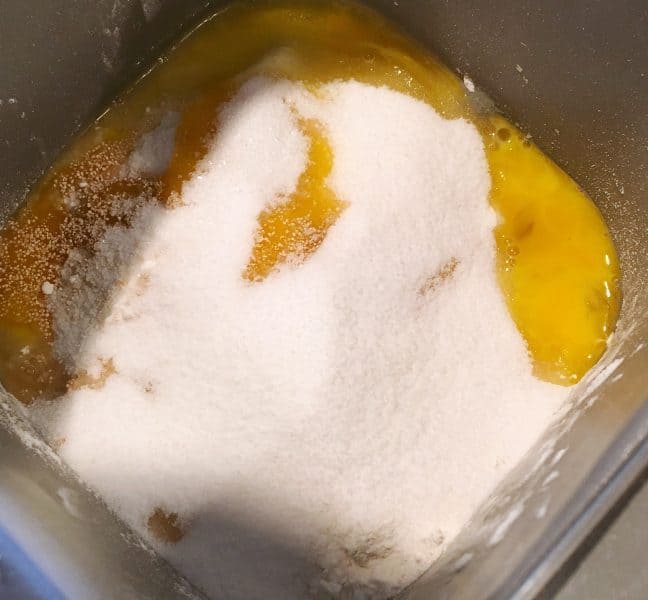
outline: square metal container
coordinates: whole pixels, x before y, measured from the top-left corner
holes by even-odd
[[[406,599],[455,598],[530,598],[543,591],[568,558],[648,465],[648,123],[648,6],[644,0],[622,0],[618,2],[469,0],[376,0],[369,3],[440,56],[461,75],[466,74],[588,192],[600,208],[610,228],[621,259],[623,304],[618,330],[602,363],[575,389],[572,408],[499,489],[435,567],[401,594]],[[0,0],[0,215],[5,219],[31,185],[75,135],[101,113],[111,98],[146,70],[167,46],[223,3],[194,0],[60,0],[56,2]],[[0,598],[148,599],[203,597],[162,560],[154,555],[66,470],[31,431],[15,401],[0,392]]]

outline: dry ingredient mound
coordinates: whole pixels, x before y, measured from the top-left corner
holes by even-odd
[[[488,202],[490,179],[480,135],[468,121],[443,119],[430,106],[397,92],[351,81],[328,84],[313,96],[301,84],[258,77],[248,81],[218,115],[218,132],[208,153],[182,191],[182,203],[172,211],[144,202],[129,227],[111,226],[91,256],[71,255],[50,298],[58,356],[83,377],[58,402],[29,409],[51,440],[62,440],[61,457],[127,522],[210,596],[236,599],[356,597],[385,598],[413,580],[435,560],[506,473],[518,462],[547,426],[568,392],[534,378],[524,344],[509,315],[496,280],[493,229],[497,219]],[[259,212],[289,196],[306,166],[309,146],[298,119],[319,121],[335,154],[327,184],[347,205],[317,250],[302,263],[286,261],[260,283],[242,278],[256,236]],[[137,146],[130,168],[155,168],[171,154],[173,118]]]

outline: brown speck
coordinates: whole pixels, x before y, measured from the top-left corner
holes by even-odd
[[[180,193],[176,192],[169,193],[164,202],[164,206],[168,209],[173,209],[178,208],[185,205],[185,203]]]
[[[148,394],[152,393],[154,388],[152,382],[148,381],[144,387],[144,391]]]
[[[116,372],[112,357],[108,359],[100,361],[102,366],[99,375],[95,377],[91,375],[85,370],[81,371],[73,378],[68,382],[68,390],[76,390],[85,387],[92,389],[101,389],[105,384],[108,378]]]
[[[183,538],[184,532],[180,526],[178,513],[168,513],[159,507],[154,510],[147,522],[147,526],[151,534],[160,541],[168,543],[176,543]]]
[[[66,442],[67,441],[66,437],[60,437],[55,439],[54,439],[51,444],[52,449],[56,452],[58,452]]]
[[[136,292],[137,297],[143,295],[150,286],[151,278],[148,273],[141,273],[136,280],[135,288]]]
[[[343,551],[349,565],[354,565],[361,568],[365,568],[373,561],[386,559],[392,553],[393,547],[378,537],[370,536],[368,538],[352,548],[344,548]]]
[[[432,276],[426,280],[424,284],[420,287],[419,292],[420,296],[424,296],[431,292],[435,291],[438,287],[452,277],[460,261],[453,257],[448,261]]]

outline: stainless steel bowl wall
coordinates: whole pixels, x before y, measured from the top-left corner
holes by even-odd
[[[444,560],[402,595],[407,598],[456,597],[532,597],[556,575],[563,563],[648,464],[648,347],[641,347],[648,339],[648,150],[648,7],[643,0],[612,2],[511,1],[377,0],[369,2],[474,81],[594,198],[610,226],[622,262],[624,302],[617,335],[602,366],[610,376],[595,390],[590,376],[576,391],[575,407],[502,488],[450,550]],[[108,101],[151,64],[159,52],[204,15],[225,3],[182,0],[61,0],[57,2],[3,1],[0,7],[0,223],[24,197],[25,192],[77,132],[97,117]],[[151,554],[47,452],[25,446],[33,433],[21,420],[20,409],[6,396],[0,404],[0,549],[22,568],[8,572],[0,585],[0,596],[98,598],[185,598],[191,588],[165,563]],[[33,574],[27,585],[19,570]]]

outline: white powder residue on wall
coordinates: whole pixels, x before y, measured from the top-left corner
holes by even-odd
[[[161,0],[140,0],[141,7],[146,21],[151,21],[158,13],[161,7]]]
[[[159,126],[142,136],[130,156],[127,167],[127,175],[134,177],[140,176],[151,177],[157,177],[164,173],[173,153],[175,134],[180,116],[177,112],[169,112],[163,118]]]
[[[568,390],[535,380],[523,341],[508,313],[495,275],[494,214],[488,203],[490,180],[482,142],[476,129],[464,120],[444,120],[428,106],[403,94],[354,82],[330,83],[315,97],[298,84],[255,77],[220,112],[218,134],[195,176],[183,186],[182,205],[171,210],[144,205],[129,228],[113,226],[91,256],[71,258],[61,285],[51,296],[59,357],[89,378],[51,406],[35,405],[30,412],[51,439],[66,439],[59,453],[134,529],[142,533],[183,573],[211,595],[236,599],[299,598],[356,588],[374,599],[388,596],[420,575],[450,542],[501,478],[534,444],[566,397]],[[308,140],[299,127],[298,116],[319,120],[334,151],[334,167],[327,183],[348,205],[317,250],[302,264],[285,264],[260,283],[242,279],[255,239],[258,214],[273,201],[292,192],[307,162]],[[152,538],[146,521],[157,508],[175,515],[184,535],[173,545]],[[153,154],[173,139],[162,135],[139,144],[136,165],[157,164]],[[113,288],[109,304],[101,302]]]

